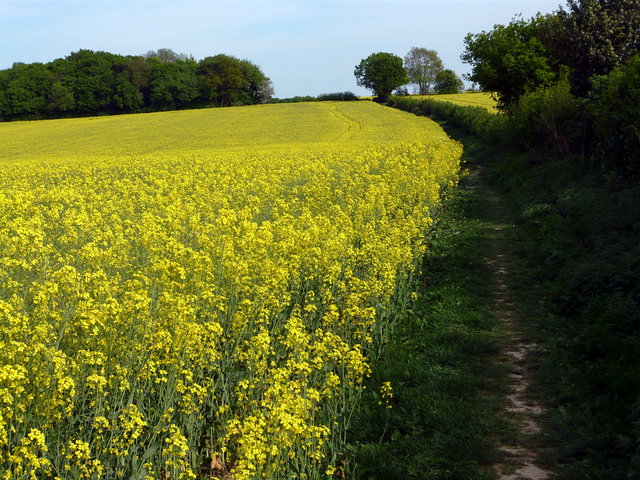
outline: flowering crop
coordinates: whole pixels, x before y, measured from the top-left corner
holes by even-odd
[[[175,143],[159,146],[166,134],[156,115],[106,118],[104,123],[122,121],[123,138],[116,127],[98,128],[80,145],[78,128],[86,135],[99,120],[53,121],[0,126],[5,161],[0,166],[0,478],[175,479],[208,475],[221,478],[323,478],[335,469],[349,415],[369,368],[368,355],[384,335],[393,302],[408,294],[409,279],[424,251],[423,237],[442,187],[456,183],[461,148],[429,121],[366,103],[331,104],[308,115],[317,120],[301,126],[299,117],[280,118],[298,110],[266,109],[275,122],[274,145],[268,145],[269,130],[263,124],[264,107],[229,109],[230,122],[243,130],[227,128],[223,146],[214,147],[224,128],[215,122],[209,139],[203,125],[207,112],[224,123],[222,110],[171,113],[192,124],[193,136],[189,140],[185,124]],[[15,153],[6,146],[26,131],[32,135],[30,145]],[[304,134],[302,143],[286,136],[278,122]],[[148,123],[148,137],[125,134]],[[314,127],[323,132],[320,142],[312,142]],[[252,145],[240,148],[252,131]],[[384,134],[384,115],[391,124]]]
[[[206,109],[85,118],[60,119],[35,122],[0,122],[0,162],[42,160],[69,162],[70,158],[85,163],[93,157],[111,157],[120,161],[140,155],[161,153],[183,157],[188,154],[209,154],[213,152],[266,153],[296,152],[301,153],[364,149],[376,145],[435,138],[442,139],[444,135],[439,126],[429,120],[386,108],[372,102],[316,102],[312,103],[259,105],[226,109]]]
[[[418,95],[410,97],[417,100],[426,99],[451,102],[452,103],[463,106],[477,106],[485,108],[491,112],[496,113],[497,111],[495,98],[494,100],[490,93],[482,92],[465,92],[467,93],[453,94]]]

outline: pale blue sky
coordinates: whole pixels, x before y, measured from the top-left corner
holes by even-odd
[[[403,57],[412,46],[436,49],[446,66],[463,75],[470,69],[458,59],[464,48],[463,40],[466,33],[491,29],[494,24],[507,24],[515,14],[522,13],[526,19],[538,12],[549,13],[556,10],[564,0],[498,0],[484,1],[462,0],[382,1],[348,0],[239,0],[232,1],[205,0],[0,0],[0,69],[8,68],[15,62],[47,62],[81,49],[101,50],[122,54],[140,54],[160,48],[170,48],[179,53],[191,54],[197,60],[220,53],[248,59],[261,66],[266,75],[272,79],[277,96],[311,95],[349,90],[361,95],[369,92],[356,86],[353,71],[362,58],[379,51],[390,52]]]

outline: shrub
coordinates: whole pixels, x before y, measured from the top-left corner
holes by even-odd
[[[531,148],[547,147],[561,154],[577,153],[582,151],[584,126],[584,119],[581,113],[580,102],[572,95],[570,83],[566,78],[549,87],[540,87],[523,95],[512,109],[510,123],[514,140],[520,146]]]
[[[294,96],[296,97],[282,98],[284,99],[276,98],[271,98],[267,103],[271,104],[282,103],[293,103],[308,102],[312,102],[317,101],[317,98],[312,96]]]
[[[445,121],[458,128],[462,129],[468,133],[475,134],[492,143],[497,142],[504,138],[505,122],[505,116],[492,113],[483,107],[457,105],[450,102],[428,99],[417,100],[410,98],[392,97],[388,105],[417,114],[425,115],[440,121]]]
[[[320,101],[355,101],[360,99],[354,93],[350,91],[346,91],[344,92],[327,93],[318,95],[317,100]]]
[[[596,143],[594,158],[602,167],[625,170],[635,174],[640,173],[640,54],[630,60],[625,66],[615,69],[607,76],[600,77],[594,81],[594,92],[591,98],[590,113],[593,118]]]

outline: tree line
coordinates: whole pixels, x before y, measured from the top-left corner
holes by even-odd
[[[197,61],[185,54],[178,54],[169,49],[161,49],[136,56],[124,56],[101,51],[81,50],[48,63],[15,63],[10,69],[0,70],[0,118],[4,120],[49,118],[181,109],[214,106],[248,105],[267,102],[273,96],[273,88],[270,80],[257,65],[248,60],[220,54]]]
[[[377,97],[376,101],[385,101],[394,90],[397,95],[408,95],[407,85],[414,85],[414,92],[421,95],[432,93],[440,94],[461,92],[464,87],[462,80],[453,70],[444,68],[443,63],[436,51],[424,48],[412,47],[403,59],[391,53],[383,52],[375,53],[364,59],[355,67],[354,73],[358,85],[373,91]]]

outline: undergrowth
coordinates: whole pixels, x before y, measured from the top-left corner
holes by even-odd
[[[555,467],[559,479],[632,479],[640,475],[640,318],[640,188],[615,184],[613,179],[594,172],[578,172],[559,160],[533,161],[530,155],[510,155],[488,166],[494,183],[501,188],[519,217],[515,247],[519,264],[522,316],[537,332],[543,345],[538,382],[549,409],[547,428],[550,441],[545,456]]]
[[[515,261],[511,289],[517,300],[518,315],[542,347],[534,360],[536,393],[547,408],[543,458],[558,480],[624,480],[640,478],[640,322],[640,185],[637,177],[623,175],[620,170],[586,169],[580,159],[532,150],[525,153],[512,150],[505,144],[483,134],[484,113],[458,106],[450,120],[444,111],[435,112],[447,132],[462,141],[468,154],[470,144],[477,148],[473,160],[484,164],[487,180],[505,199],[512,217],[518,219],[508,247]],[[466,131],[464,137],[456,127]],[[415,113],[431,114],[418,109]]]

